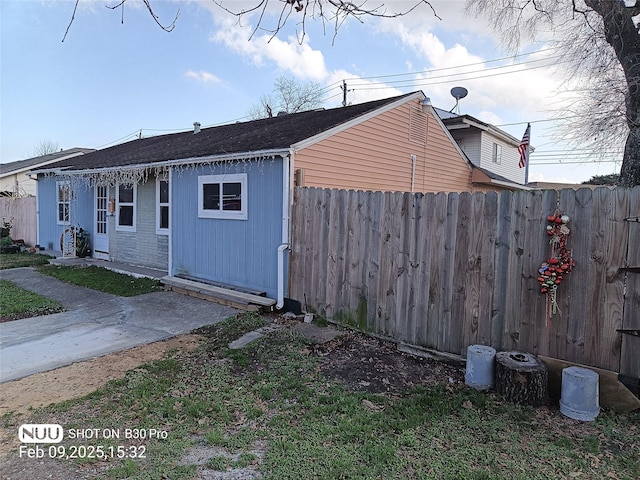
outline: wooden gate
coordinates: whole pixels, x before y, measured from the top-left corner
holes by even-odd
[[[628,241],[626,267],[624,268],[626,276],[623,310],[623,324],[620,330],[621,338],[620,374],[635,377],[640,376],[640,275],[640,214],[640,197],[638,189],[631,190],[630,212],[635,215],[624,219],[628,224]]]

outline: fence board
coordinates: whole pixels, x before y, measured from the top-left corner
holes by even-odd
[[[494,289],[489,287],[495,282],[495,257],[497,237],[496,231],[498,208],[498,196],[496,192],[490,192],[486,194],[478,193],[474,196],[483,200],[482,207],[482,231],[478,234],[480,242],[480,274],[479,301],[478,332],[475,344],[489,345],[493,344],[492,340]]]
[[[430,227],[430,239],[432,255],[430,263],[430,274],[428,308],[427,333],[427,342],[425,346],[437,350],[440,346],[440,339],[444,334],[442,331],[442,325],[443,319],[440,314],[440,310],[443,296],[443,289],[444,279],[441,262],[439,260],[444,253],[445,237],[445,228],[447,216],[447,195],[443,193],[438,193],[434,199],[434,213]]]
[[[293,217],[290,295],[331,318],[377,334],[421,347],[462,355],[470,343],[488,344],[499,350],[515,349],[608,369],[619,370],[640,377],[637,338],[616,333],[617,328],[639,328],[640,274],[626,274],[620,268],[631,262],[640,263],[638,244],[640,225],[623,221],[640,210],[640,187],[632,189],[588,189],[556,191],[414,194],[308,189],[297,189]],[[577,266],[572,274],[566,276],[557,293],[559,312],[547,322],[547,297],[539,293],[537,271],[550,254],[549,238],[545,233],[546,219],[557,207],[571,217],[568,244]]]
[[[15,240],[24,240],[27,245],[35,245],[37,241],[36,197],[30,196],[25,197],[0,197],[0,219],[7,222],[11,220],[13,225],[10,234],[11,238]]]

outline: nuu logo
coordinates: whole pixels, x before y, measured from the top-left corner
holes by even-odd
[[[62,426],[58,424],[24,424],[19,427],[18,432],[19,439],[21,443],[60,443],[63,439],[64,431]]]

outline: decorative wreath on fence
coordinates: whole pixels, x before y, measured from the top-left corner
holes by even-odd
[[[546,228],[546,232],[550,237],[551,253],[549,258],[540,265],[538,280],[540,284],[542,294],[547,294],[548,298],[549,314],[555,314],[559,310],[556,299],[557,288],[563,280],[565,275],[569,274],[575,266],[575,262],[571,257],[571,252],[567,247],[566,243],[570,230],[567,225],[570,219],[567,215],[562,215],[557,208],[553,215],[547,217],[548,224]]]

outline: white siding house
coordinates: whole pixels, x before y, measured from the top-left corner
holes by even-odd
[[[481,121],[469,115],[460,115],[435,108],[436,112],[440,117],[452,136],[474,166],[496,175],[506,180],[522,185],[526,184],[526,176],[527,168],[520,168],[518,148],[520,140],[492,125]]]

